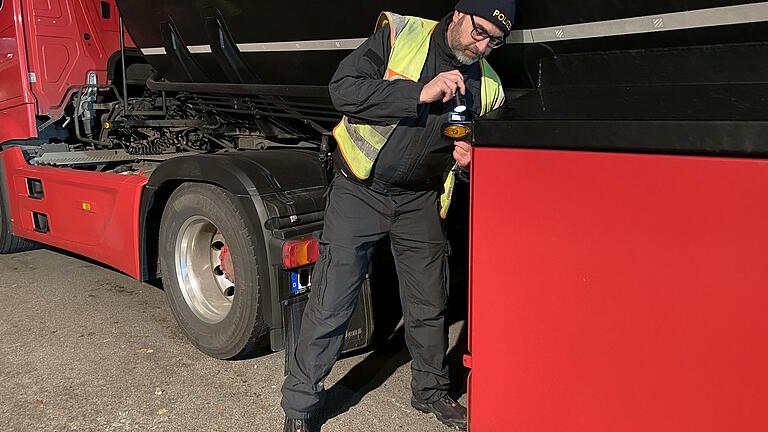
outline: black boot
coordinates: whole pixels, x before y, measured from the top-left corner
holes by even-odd
[[[444,424],[458,430],[465,431],[467,427],[467,415],[466,408],[447,395],[432,403],[427,403],[418,401],[412,398],[411,405],[416,409],[422,412],[435,414],[436,418]]]
[[[320,430],[311,419],[292,419],[286,418],[284,424],[284,428],[283,432],[319,432]]]

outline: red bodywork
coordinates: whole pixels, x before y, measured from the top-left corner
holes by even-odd
[[[0,143],[13,139],[23,139],[37,136],[35,120],[35,100],[28,83],[28,71],[21,5],[18,0],[7,0],[0,7],[0,126]]]
[[[35,115],[60,117],[71,97],[71,87],[86,84],[88,72],[95,72],[101,84],[107,83],[108,60],[112,54],[119,51],[119,19],[114,0],[49,0],[45,1],[23,0],[6,0],[0,8],[0,121],[4,125],[0,130],[0,143],[14,139],[24,139],[37,137]],[[126,46],[135,46],[126,34]],[[109,11],[107,19],[102,14],[103,8]]]
[[[470,363],[469,403],[471,431],[590,431],[768,431],[768,350],[764,343],[768,328],[768,266],[765,259],[768,240],[768,160],[477,148],[473,157],[471,236]]]
[[[5,0],[0,8],[0,126],[0,143],[38,137],[37,116],[59,118],[72,99],[74,86],[86,84],[88,72],[95,72],[100,84],[106,83],[109,57],[119,51],[119,19],[114,0]],[[147,179],[143,177],[28,165],[18,147],[3,152],[13,233],[17,235],[87,256],[114,267],[136,278],[140,277],[138,245],[139,210],[141,191]],[[38,200],[28,196],[27,178],[41,179],[46,197]],[[34,230],[32,211],[48,215],[51,232],[43,233]],[[134,46],[126,34],[126,46]]]
[[[64,168],[40,167],[27,164],[20,149],[13,147],[2,152],[8,190],[8,201],[14,234],[86,256],[116,268],[137,279],[141,278],[139,253],[140,206],[142,190],[148,179],[143,176],[84,171]],[[27,183],[28,178],[42,180],[45,197],[41,199],[30,198]],[[34,229],[33,212],[43,213],[48,216],[49,233],[41,233]]]

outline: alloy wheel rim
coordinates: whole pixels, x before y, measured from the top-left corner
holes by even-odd
[[[185,221],[178,233],[174,249],[176,277],[183,296],[189,308],[198,318],[207,323],[213,324],[223,321],[230,312],[235,296],[234,268],[230,251],[226,240],[214,223],[202,216],[194,216]]]

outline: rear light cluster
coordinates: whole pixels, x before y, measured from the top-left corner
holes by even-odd
[[[282,250],[283,264],[286,268],[294,268],[304,266],[316,262],[319,254],[319,244],[317,240],[313,238],[308,239],[291,240],[284,243]]]

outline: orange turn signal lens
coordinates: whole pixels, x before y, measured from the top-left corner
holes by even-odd
[[[465,125],[449,124],[443,129],[443,133],[445,137],[452,139],[463,139],[470,135],[471,131],[471,128]]]
[[[301,239],[299,240],[292,240],[285,242],[282,249],[283,263],[286,268],[292,268],[299,267],[311,264],[317,261],[319,250],[319,242],[315,239]]]

